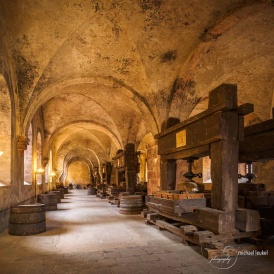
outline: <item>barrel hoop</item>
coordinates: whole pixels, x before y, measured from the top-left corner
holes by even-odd
[[[26,236],[38,234],[46,231],[46,221],[42,221],[44,222],[29,224],[10,224],[9,227],[9,234],[11,235],[22,236]]]

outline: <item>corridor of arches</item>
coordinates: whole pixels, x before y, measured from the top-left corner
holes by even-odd
[[[155,1],[141,0],[97,0],[68,0],[50,1],[15,0],[11,1],[0,1],[0,233],[8,229],[10,208],[19,204],[33,202],[36,196],[59,186],[86,189],[89,185],[103,181],[103,165],[112,161],[117,152],[125,149],[127,144],[133,144],[136,151],[140,152],[139,157],[138,184],[147,186],[147,193],[152,194],[160,189],[160,159],[157,140],[153,137],[161,132],[161,127],[170,116],[183,121],[207,109],[209,92],[224,82],[237,85],[238,104],[249,103],[254,104],[254,112],[245,116],[244,124],[247,126],[273,118],[274,96],[274,6],[272,0],[213,0],[193,1],[159,0]],[[274,162],[270,159],[259,163],[254,163],[255,181],[266,184],[267,189],[274,190]],[[194,171],[205,175],[197,181],[204,183],[211,183],[210,158],[205,156],[194,163]],[[187,162],[178,159],[176,178],[178,184],[187,169]],[[239,173],[244,173],[244,166],[239,163]]]

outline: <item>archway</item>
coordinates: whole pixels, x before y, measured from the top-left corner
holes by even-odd
[[[68,165],[67,172],[67,176],[65,180],[65,185],[67,185],[71,184],[76,187],[82,188],[86,188],[87,185],[91,183],[91,171],[88,165],[85,161],[81,161],[75,160],[77,161],[73,161]]]
[[[28,130],[28,134],[27,136],[29,140],[29,143],[26,150],[24,152],[24,185],[30,185],[32,182],[32,162],[33,164],[32,157],[32,140],[33,142],[32,133],[32,125],[31,123]]]
[[[3,76],[0,73],[0,130],[0,138],[1,142],[0,147],[0,186],[10,185],[11,181],[11,110],[12,112],[11,105],[11,100],[7,84]]]

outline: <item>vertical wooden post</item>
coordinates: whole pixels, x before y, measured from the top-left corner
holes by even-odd
[[[109,186],[110,185],[111,179],[112,167],[111,162],[106,162],[106,172],[105,170],[106,174],[106,182]]]
[[[126,168],[125,172],[126,184],[126,191],[130,193],[130,194],[134,194],[135,192],[136,187],[135,184],[135,165],[134,167],[135,161],[135,148],[134,144],[130,143],[128,143],[125,148],[125,158]]]
[[[175,190],[176,184],[176,166],[177,168],[176,160],[162,160],[161,158],[160,167],[160,178],[161,190]]]
[[[177,167],[176,160],[166,160],[161,159],[160,166],[160,189],[163,190],[175,190],[176,186],[176,169]],[[175,125],[181,122],[179,118],[171,117],[168,118],[168,119],[163,122],[161,126],[161,130],[162,132]]]
[[[212,187],[211,194],[211,204],[213,208],[225,211],[230,214],[230,218],[228,218],[226,223],[227,231],[233,231],[235,224],[235,217],[237,205],[238,187],[238,167],[239,145],[239,136],[243,126],[243,119],[239,119],[239,115],[237,111],[237,88],[235,85],[223,84],[211,92],[209,98],[209,108],[213,108],[224,100],[230,105],[231,110],[222,113],[221,118],[223,140],[216,142],[210,144],[211,168]]]
[[[231,222],[227,222],[226,227],[227,225],[228,230],[233,230],[235,222],[235,214],[237,206],[238,186],[238,163],[239,147],[239,143],[237,139],[238,133],[238,120],[239,122],[237,111],[233,112],[228,112],[223,114],[225,129],[225,139],[211,144],[210,148],[211,158],[211,175],[212,179],[211,202],[212,207],[216,209],[223,210],[231,214]]]

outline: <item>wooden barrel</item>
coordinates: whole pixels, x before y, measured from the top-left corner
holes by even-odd
[[[60,191],[61,195],[61,199],[64,199],[64,188],[59,188],[53,191]]]
[[[56,194],[42,194],[38,196],[38,200],[40,203],[45,204],[45,210],[48,211],[52,211],[57,210],[57,198]]]
[[[55,194],[57,198],[57,203],[61,203],[61,192],[59,191],[47,191],[46,194]]]
[[[97,189],[93,187],[89,186],[89,187],[87,191],[87,195],[96,195],[97,193]]]
[[[68,194],[68,187],[64,187],[63,190],[64,188],[64,194]]]
[[[37,203],[38,204],[25,205],[21,205],[10,208],[9,230],[9,234],[12,235],[25,236],[38,234],[46,231],[45,205]]]
[[[139,214],[142,212],[143,208],[143,206],[142,195],[130,195],[126,196],[120,196],[120,206],[119,213],[128,215]]]

